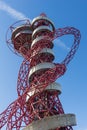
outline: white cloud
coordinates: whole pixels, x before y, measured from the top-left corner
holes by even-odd
[[[71,50],[70,49],[63,41],[59,39],[55,39],[54,43],[56,44],[63,49],[67,51]]]
[[[0,1],[0,10],[2,10],[6,12],[14,18],[18,20],[27,19],[28,19],[23,13],[19,12],[11,7],[9,5],[2,1]]]

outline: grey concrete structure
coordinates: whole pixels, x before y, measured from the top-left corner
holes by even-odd
[[[59,128],[61,127],[72,126],[76,125],[76,121],[75,116],[74,114],[59,114],[61,115],[56,115],[48,117],[46,117],[40,120],[35,121],[25,128],[22,130],[47,130]]]

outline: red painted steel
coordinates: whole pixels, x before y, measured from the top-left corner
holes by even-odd
[[[23,45],[23,43],[28,42],[30,45],[31,40],[32,39],[28,40],[27,35],[22,34],[21,37],[23,39],[14,39],[14,41],[12,41],[13,39],[7,37],[6,41],[9,46],[12,46],[16,54],[20,53],[25,58],[21,66],[19,71],[17,85],[18,99],[16,100],[8,106],[6,110],[0,114],[0,130],[7,122],[7,125],[6,130],[11,130],[16,129],[14,130],[19,130],[23,127],[29,124],[33,121],[38,120],[45,117],[46,116],[50,116],[58,114],[63,114],[64,112],[58,95],[59,95],[58,91],[54,90],[55,91],[49,91],[45,90],[46,87],[52,83],[58,78],[64,74],[67,66],[72,59],[78,48],[81,36],[79,30],[75,29],[77,28],[70,27],[66,27],[64,28],[60,28],[55,30],[51,33],[45,32],[44,36],[44,40],[46,41],[41,40],[31,48],[26,49]],[[50,42],[57,38],[58,38],[64,35],[67,35],[70,34],[74,36],[74,42],[71,48],[71,49],[65,58],[61,63],[54,63],[55,65],[55,67],[41,73],[40,71],[40,77],[38,74],[34,75],[34,77],[30,83],[30,85],[28,81],[28,77],[30,70],[31,67],[43,62],[46,61],[52,62],[52,60],[53,60],[51,56],[45,56],[42,54],[36,59],[37,56],[36,55],[44,48],[51,48],[51,46]],[[72,130],[74,129],[70,126],[66,126],[68,127],[61,128],[57,128],[54,130]],[[12,44],[15,44],[19,41],[17,40],[20,40],[20,50]],[[31,25],[28,19],[25,22],[24,20],[24,25]],[[13,32],[14,28],[15,28],[13,24],[10,28],[10,31]],[[30,98],[29,96],[28,92],[34,92],[34,93]],[[26,101],[26,97],[28,96],[29,97],[28,101]],[[41,15],[46,17],[46,16],[43,12]],[[32,58],[32,55],[35,50],[34,56]],[[38,23],[41,24],[42,26],[42,23]],[[8,36],[11,37],[11,35]],[[44,44],[41,43],[45,42],[44,43]]]

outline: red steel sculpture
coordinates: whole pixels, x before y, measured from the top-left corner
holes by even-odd
[[[76,125],[75,116],[74,114],[65,114],[61,103],[59,97],[60,92],[61,94],[61,88],[60,84],[56,83],[55,80],[64,74],[66,70],[67,66],[74,56],[79,46],[81,36],[79,30],[73,27],[67,27],[56,29],[55,28],[51,20],[43,13],[41,15],[35,18],[31,21],[27,20],[20,21],[14,24],[8,29],[7,34],[6,40],[9,47],[14,50],[15,53],[21,55],[25,58],[24,59],[23,63],[22,63],[19,71],[17,85],[18,99],[17,99],[9,105],[5,111],[0,114],[0,130],[6,123],[6,130],[14,130],[12,129],[18,130],[22,129],[26,126],[28,125],[30,130],[73,130],[72,125]],[[53,40],[60,37],[65,35],[69,35],[70,34],[74,36],[74,42],[70,50],[63,61],[60,63],[53,63],[53,61],[55,57],[53,53],[52,49],[54,45]]]

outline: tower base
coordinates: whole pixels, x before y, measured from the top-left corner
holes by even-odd
[[[59,128],[61,127],[74,126],[76,125],[76,119],[74,114],[59,114],[61,115],[56,115],[43,118],[40,120],[34,121],[29,125],[25,128],[22,130],[47,130]]]

